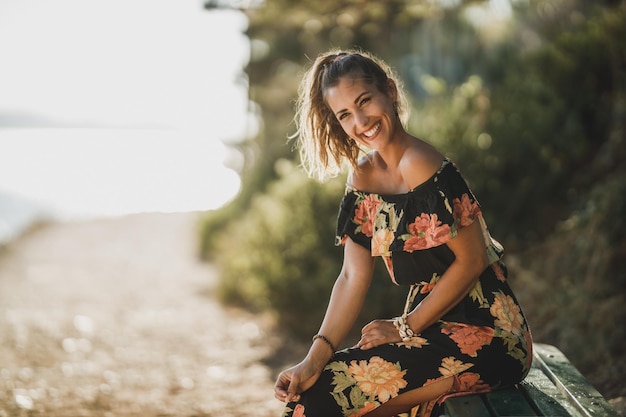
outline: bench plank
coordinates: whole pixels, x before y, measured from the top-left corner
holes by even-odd
[[[481,395],[467,395],[469,396],[453,397],[445,401],[444,406],[444,413],[446,416],[465,417],[492,417],[492,414],[485,404]]]
[[[569,361],[561,351],[552,345],[534,343],[532,368],[525,379],[514,387],[497,390],[484,394],[474,394],[448,398],[433,415],[451,417],[527,417],[534,416],[557,417],[621,417],[618,413]]]
[[[538,415],[528,402],[526,398],[523,396],[522,392],[515,388],[498,390],[485,394],[485,397],[487,402],[494,412],[493,416],[512,416],[519,417],[536,416]]]
[[[585,417],[568,400],[538,367],[533,366],[525,380],[518,384],[519,389],[524,392],[526,397],[529,398],[542,416]]]
[[[554,346],[543,344],[534,344],[533,347],[535,352],[534,357],[536,364],[552,382],[585,417],[620,417],[618,413],[606,400],[585,378],[569,361],[561,351]]]

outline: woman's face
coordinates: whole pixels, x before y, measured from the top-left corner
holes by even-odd
[[[394,82],[389,79],[389,93],[380,92],[375,84],[366,83],[363,79],[352,76],[343,76],[337,85],[327,89],[325,96],[327,104],[341,125],[346,134],[361,144],[371,149],[376,149],[381,147],[393,137],[399,123],[394,106],[396,99],[396,91]]]

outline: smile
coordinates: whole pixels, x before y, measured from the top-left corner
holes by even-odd
[[[381,128],[381,124],[382,123],[378,122],[369,130],[365,132],[363,132],[363,136],[369,138],[376,134],[380,129]]]

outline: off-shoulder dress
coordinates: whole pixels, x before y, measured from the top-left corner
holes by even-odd
[[[456,166],[451,160],[445,159],[440,169],[426,182],[405,194],[383,195],[360,191],[348,187],[340,205],[337,229],[337,244],[344,244],[348,238],[372,251],[372,256],[381,256],[394,284],[409,286],[406,306],[398,306],[398,315],[410,310],[428,295],[455,258],[446,243],[457,235],[458,230],[479,220],[490,264],[468,295],[437,322],[409,341],[384,345],[368,350],[349,348],[336,352],[313,387],[302,394],[300,401],[287,404],[283,415],[297,417],[361,416],[402,393],[450,376],[454,377],[454,391],[459,392],[487,391],[519,382],[529,371],[532,355],[532,339],[523,312],[507,282],[507,270],[501,259],[503,250],[500,244],[490,236],[482,215],[481,207]]]

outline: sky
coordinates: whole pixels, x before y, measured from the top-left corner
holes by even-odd
[[[66,214],[117,215],[139,212],[163,212],[209,210],[219,207],[234,196],[239,188],[239,177],[231,166],[236,165],[237,155],[227,144],[249,135],[252,124],[247,111],[247,88],[243,70],[249,57],[249,41],[244,33],[248,21],[241,12],[233,10],[204,10],[201,1],[188,0],[1,0],[0,5],[0,192],[26,198]]]

